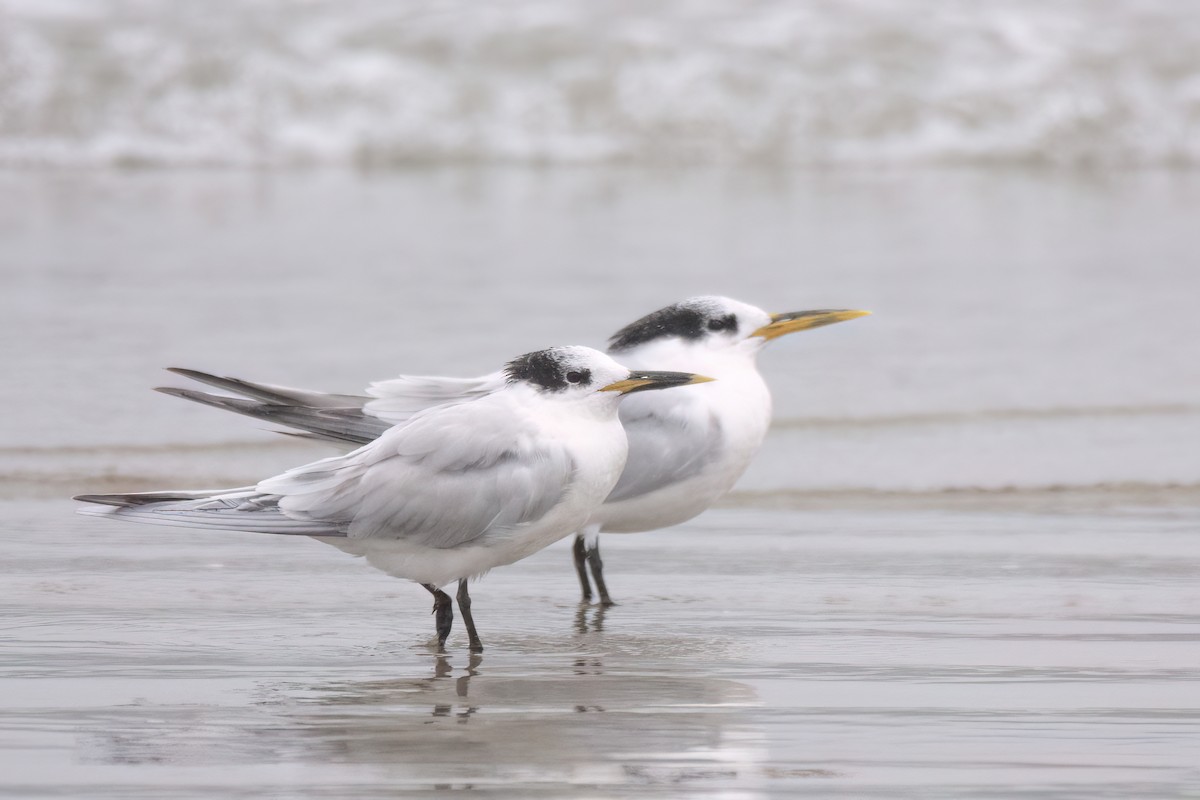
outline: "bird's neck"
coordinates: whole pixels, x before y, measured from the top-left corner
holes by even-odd
[[[619,358],[627,367],[692,372],[720,380],[727,380],[750,374],[757,374],[757,355],[761,348],[761,341],[748,340],[731,347],[711,348],[700,345],[684,344],[674,340],[650,343],[626,354],[620,354]]]

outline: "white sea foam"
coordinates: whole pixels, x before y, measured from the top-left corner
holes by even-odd
[[[1018,0],[986,7],[962,1],[856,0],[807,4],[768,0],[747,5],[718,0],[645,5],[531,0],[482,7],[467,2],[288,2],[277,0],[221,4],[167,0],[92,0],[88,2],[9,0],[0,6],[0,165],[206,164],[243,165],[442,163],[446,162],[868,164],[1022,163],[1115,166],[1200,164],[1200,6],[1160,0],[1109,2]]]

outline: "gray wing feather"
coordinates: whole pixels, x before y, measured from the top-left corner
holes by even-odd
[[[344,537],[346,533],[324,522],[309,520],[298,520],[282,513],[278,506],[278,497],[262,494],[251,488],[194,492],[157,492],[105,495],[80,495],[74,499],[94,504],[81,512],[86,514],[124,519],[133,522],[158,524],[182,527],[293,535]]]
[[[618,482],[604,502],[610,502],[631,499],[687,479],[697,474],[720,453],[723,446],[722,430],[719,420],[709,412],[682,405],[651,401],[635,402],[639,399],[630,397],[623,405],[620,416],[628,438],[629,450],[626,465]]]
[[[368,390],[370,397],[329,394],[217,376],[194,370],[170,367],[169,372],[242,396],[232,397],[194,390],[160,386],[157,391],[213,407],[296,429],[301,437],[335,442],[362,445],[374,440],[390,427],[406,422],[419,412],[440,405],[456,405],[483,397],[502,387],[505,381],[502,373],[464,379],[418,376],[404,376],[371,384]]]
[[[201,391],[171,387],[157,387],[157,391],[213,407],[235,412],[271,423],[298,429],[308,438],[361,445],[374,440],[390,427],[391,423],[365,414],[360,407],[312,407],[300,405],[291,405],[211,394]]]
[[[494,373],[486,376],[471,378],[452,378],[433,376],[402,376],[390,380],[375,382],[368,387],[367,392],[373,398],[364,405],[365,413],[387,421],[394,425],[408,420],[415,414],[427,408],[444,405],[455,405],[472,401],[493,393],[505,385],[506,380],[503,373]]]
[[[167,368],[167,371],[241,396],[284,405],[301,405],[315,408],[336,407],[361,407],[370,398],[356,395],[329,394],[263,383],[257,383],[230,377],[212,375],[201,371],[179,368]]]
[[[419,415],[406,425],[391,429],[377,441],[352,453],[317,462],[260,483],[259,492],[281,496],[278,507],[290,517],[324,522],[347,531],[351,538],[395,538],[434,548],[451,548],[472,543],[485,533],[501,533],[538,520],[561,501],[575,469],[568,450],[561,442],[541,436],[532,424],[520,424],[497,409],[477,406],[439,407],[435,413]]]
[[[90,511],[139,521],[205,528],[306,535],[393,538],[437,548],[451,548],[474,542],[485,533],[501,534],[542,518],[563,499],[576,467],[564,442],[542,435],[534,422],[514,415],[512,408],[495,402],[434,408],[383,434],[379,439],[346,455],[323,459],[261,482],[255,488],[219,492],[161,492],[138,495],[84,495],[79,499],[105,507]]]

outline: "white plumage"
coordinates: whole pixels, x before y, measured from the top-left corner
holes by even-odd
[[[600,532],[642,532],[681,523],[704,511],[732,487],[760,448],[771,421],[771,392],[757,369],[756,359],[763,346],[772,338],[864,316],[864,311],[824,310],[774,314],[727,297],[695,297],[660,309],[626,326],[611,337],[609,353],[628,365],[696,372],[718,378],[715,384],[636,396],[623,403],[619,413],[629,439],[629,456],[623,473],[605,502],[581,525],[574,552],[585,600],[592,596],[584,561],[590,564],[602,602],[610,603],[596,540]],[[181,389],[162,389],[169,393],[300,429],[313,438],[357,442],[380,434],[432,405],[459,405],[490,396],[504,384],[494,375],[471,378],[403,376],[370,384],[366,397],[334,396],[180,370],[175,372],[253,399],[249,400]]]
[[[528,556],[580,527],[614,486],[626,461],[627,441],[616,411],[622,394],[701,381],[691,374],[631,371],[591,348],[572,347],[538,351],[515,360],[492,378],[494,390],[468,403],[442,405],[418,411],[357,450],[292,469],[249,488],[225,491],[82,496],[77,498],[97,505],[89,511],[135,521],[232,530],[315,536],[391,574],[418,581],[434,592],[452,581],[460,580],[460,606],[466,593],[466,579]],[[469,632],[474,628],[464,608]]]

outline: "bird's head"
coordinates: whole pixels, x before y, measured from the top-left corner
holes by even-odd
[[[565,398],[582,398],[597,396],[612,400],[629,393],[688,385],[713,380],[706,377],[690,373],[643,370],[630,370],[602,352],[583,346],[566,346],[534,351],[515,358],[506,365],[505,371],[509,384],[524,384],[542,394]]]
[[[698,351],[716,352],[737,349],[752,355],[767,341],[792,332],[807,330],[867,315],[868,311],[852,310],[816,310],[773,314],[746,303],[720,296],[702,296],[691,298],[655,311],[621,329],[610,338],[610,351],[620,357],[621,353],[662,344]]]

